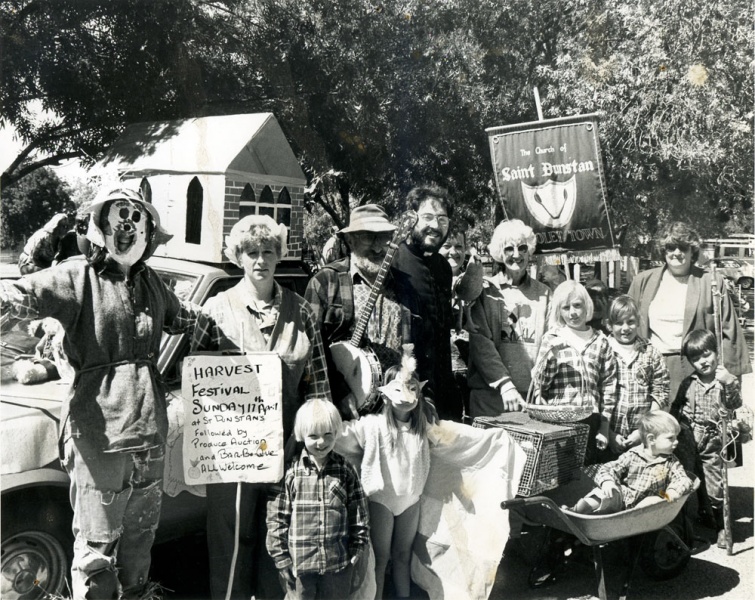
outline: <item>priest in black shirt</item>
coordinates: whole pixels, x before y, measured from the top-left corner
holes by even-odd
[[[416,211],[418,220],[408,239],[400,244],[394,264],[395,269],[400,273],[399,292],[403,289],[408,298],[412,292],[420,299],[419,314],[414,314],[415,350],[418,367],[417,371],[421,380],[427,380],[426,395],[434,402],[440,419],[461,421],[463,410],[462,399],[456,387],[452,373],[450,347],[450,333],[452,322],[452,272],[448,261],[438,253],[447,237],[453,208],[447,190],[435,185],[415,187],[409,193],[406,200],[407,209]]]

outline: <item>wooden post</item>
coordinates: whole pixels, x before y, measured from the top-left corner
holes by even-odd
[[[622,289],[622,260],[614,262],[615,274],[614,289]]]
[[[608,288],[616,288],[615,282],[616,268],[616,263],[613,261],[608,261]]]
[[[539,122],[544,120],[538,88],[534,86],[533,90]]]

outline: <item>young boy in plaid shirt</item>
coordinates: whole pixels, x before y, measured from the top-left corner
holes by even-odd
[[[351,588],[353,566],[362,559],[369,540],[369,514],[366,498],[356,470],[340,455],[332,451],[343,422],[334,403],[319,399],[310,399],[298,410],[294,427],[295,439],[305,444],[300,455],[288,468],[281,487],[269,504],[267,518],[267,548],[278,569],[288,600],[348,598]]]
[[[723,511],[723,478],[722,471],[725,467],[722,457],[722,439],[719,425],[722,413],[742,407],[739,379],[718,362],[718,350],[715,335],[707,330],[698,329],[690,332],[683,341],[682,353],[696,371],[682,381],[671,410],[688,434],[688,439],[695,438],[688,449],[684,443],[680,449],[680,457],[685,464],[694,462],[695,472],[704,482],[698,495],[701,515],[704,521],[709,521],[711,512],[718,532],[717,545],[722,548],[726,548]]]
[[[572,510],[576,512],[590,514],[604,514],[634,507],[644,500],[643,505],[652,502],[649,498],[654,498],[656,502],[662,499],[670,501],[676,500],[691,490],[693,485],[682,465],[673,453],[676,448],[680,425],[674,417],[663,411],[649,411],[639,418],[639,434],[642,440],[642,446],[636,446],[623,453],[617,460],[601,465],[594,479],[599,487],[577,503]]]
[[[611,334],[608,339],[616,360],[618,371],[618,387],[617,402],[613,410],[609,425],[609,446],[614,458],[630,448],[642,443],[638,427],[641,416],[651,410],[668,410],[670,405],[669,392],[669,374],[662,353],[646,340],[638,336],[639,310],[634,300],[629,295],[623,295],[616,298],[611,304],[608,316],[608,324]]]

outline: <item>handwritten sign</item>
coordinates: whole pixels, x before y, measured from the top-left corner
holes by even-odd
[[[242,481],[254,483],[275,482],[283,477],[283,437],[281,371],[280,359],[276,353],[260,352],[237,356],[195,355],[187,357],[184,362],[182,378],[182,393],[184,400],[184,434],[183,439],[184,475],[187,485]]]

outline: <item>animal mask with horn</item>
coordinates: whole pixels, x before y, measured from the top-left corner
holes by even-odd
[[[414,344],[403,344],[403,354],[401,362],[401,367],[395,378],[379,388],[384,397],[388,399],[392,405],[406,407],[417,404],[421,395],[421,391],[427,382],[426,381],[420,382],[415,374],[417,363],[413,353]]]

